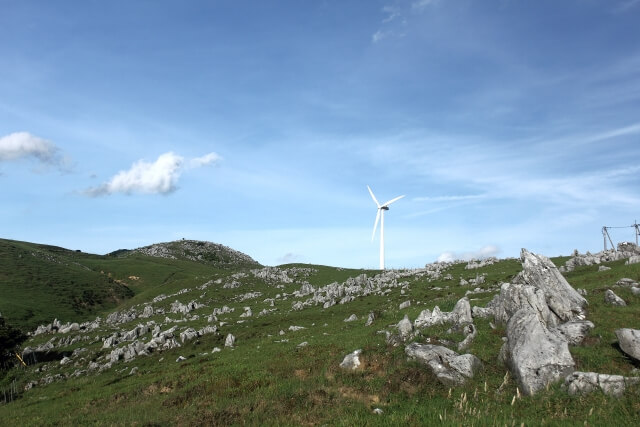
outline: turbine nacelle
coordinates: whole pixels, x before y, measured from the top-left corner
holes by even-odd
[[[389,211],[389,205],[406,196],[403,195],[388,201],[381,205],[377,200],[374,194],[369,186],[367,186],[369,192],[373,200],[377,207],[377,213],[372,235],[372,242],[374,239],[377,227],[379,221],[381,225],[380,230],[380,269],[384,271],[384,211]]]

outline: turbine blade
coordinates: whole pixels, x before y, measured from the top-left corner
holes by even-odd
[[[374,239],[377,227],[378,224],[380,219],[381,213],[380,209],[378,209],[374,226],[372,234],[372,240],[371,238],[372,242]]]
[[[382,207],[386,207],[391,204],[404,197],[406,196],[404,195],[402,195],[388,201],[382,205],[380,206]]]
[[[368,190],[373,200],[376,204],[379,209],[380,205],[369,186],[367,185]]]

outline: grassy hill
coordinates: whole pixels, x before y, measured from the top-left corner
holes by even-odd
[[[113,278],[87,267],[83,262],[96,257],[94,256],[52,246],[0,239],[0,311],[10,324],[27,329],[33,329],[39,324],[52,321],[54,317],[83,321],[106,309],[111,309],[134,294],[125,284],[117,282]]]
[[[483,369],[463,386],[453,388],[442,385],[425,366],[407,360],[403,346],[389,346],[382,331],[390,331],[406,314],[413,321],[424,308],[450,310],[465,293],[473,306],[484,306],[498,291],[499,283],[511,280],[522,269],[519,260],[505,260],[470,271],[463,262],[446,266],[436,278],[421,270],[393,271],[395,282],[381,293],[359,294],[351,301],[327,307],[304,303],[311,296],[300,292],[310,285],[315,289],[367,278],[377,280],[379,272],[300,264],[283,265],[276,269],[252,267],[218,268],[191,260],[144,255],[139,252],[124,252],[112,257],[83,256],[82,264],[100,276],[126,281],[133,294],[117,306],[120,313],[142,313],[145,306],[153,307],[155,313],[116,325],[102,323],[98,329],[73,335],[39,335],[24,344],[32,347],[53,340],[57,343],[74,335],[83,339],[73,344],[61,344],[60,350],[73,357],[67,365],[54,360],[11,370],[0,382],[0,391],[14,381],[19,385],[19,399],[3,405],[0,397],[0,419],[7,424],[50,424],[73,425],[100,424],[216,425],[221,424],[284,425],[430,425],[434,424],[455,425],[636,425],[640,415],[640,393],[636,386],[619,399],[598,393],[570,397],[559,383],[532,397],[520,397],[514,381],[504,374],[508,371],[497,359],[505,329],[493,326],[489,319],[474,319],[479,335],[468,350],[482,361]],[[617,261],[606,264],[612,269],[601,273],[596,266],[580,267],[565,275],[572,286],[587,290],[589,318],[597,326],[583,345],[570,348],[579,370],[633,376],[636,365],[616,348],[615,328],[640,326],[640,298],[625,288],[613,289],[630,304],[626,307],[612,307],[603,303],[603,293],[623,277],[640,280],[640,266]],[[101,371],[86,367],[92,362],[102,367],[115,347],[129,346],[130,340],[105,349],[102,341],[118,330],[127,331],[151,322],[163,331],[174,326],[179,347],[119,361]],[[460,340],[460,333],[445,326],[434,326],[417,339]],[[350,372],[338,368],[344,356],[362,348],[363,368]],[[219,331],[180,342],[179,333],[215,325]],[[187,313],[171,310],[177,304],[199,303]],[[237,337],[233,349],[223,346],[228,333]],[[214,309],[229,308],[214,319],[208,319]],[[373,312],[376,318],[371,326],[364,326],[368,315]],[[139,341],[151,340],[151,332],[144,332]],[[407,309],[398,308],[404,301],[411,301]],[[31,381],[37,384],[29,390],[22,391]],[[357,321],[344,322],[354,313]],[[568,258],[556,258],[557,266]],[[254,314],[245,316],[247,306]]]
[[[38,324],[50,323],[55,317],[64,321],[80,322],[89,320],[118,306],[122,306],[153,297],[162,292],[180,288],[184,280],[215,271],[227,271],[259,266],[259,264],[246,255],[223,246],[207,242],[187,241],[168,242],[134,250],[123,250],[104,256],[90,254],[47,245],[0,239],[0,312],[10,324],[27,330],[34,329]],[[154,248],[160,255],[154,255],[150,248]]]

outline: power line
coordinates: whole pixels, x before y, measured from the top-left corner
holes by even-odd
[[[613,250],[616,251],[616,248],[612,241],[612,240],[608,232],[609,229],[616,229],[635,228],[635,234],[636,246],[638,246],[638,238],[640,234],[640,224],[636,223],[638,222],[634,220],[634,224],[627,226],[602,226],[602,230],[604,245],[604,250],[607,251],[607,241],[609,241]]]

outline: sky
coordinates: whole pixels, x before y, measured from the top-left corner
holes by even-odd
[[[489,256],[516,257],[523,248],[550,256],[603,249],[602,226],[630,226],[640,215],[640,0],[358,0],[61,1],[0,0],[0,237],[55,245],[101,254],[184,238],[213,241],[241,250],[267,266],[296,262],[359,268],[378,267],[379,234],[371,238],[377,208],[366,189],[369,184],[380,203],[405,194],[385,215],[386,267],[420,267],[433,261]],[[635,240],[633,227],[611,230],[613,242]]]

